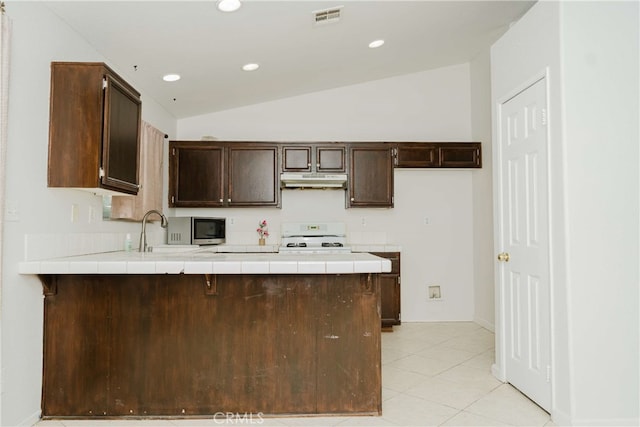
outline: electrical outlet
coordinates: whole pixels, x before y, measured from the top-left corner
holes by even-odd
[[[71,221],[72,223],[76,223],[78,221],[79,213],[79,206],[76,204],[72,204],[71,209]]]
[[[428,288],[428,298],[429,300],[433,300],[442,299],[441,288],[439,285],[429,285]]]
[[[95,222],[97,218],[96,209],[92,206],[90,204],[88,212],[88,223],[93,223]]]
[[[366,225],[366,217],[362,217],[361,219],[361,223],[362,227],[365,227]]]
[[[5,207],[5,213],[4,220],[8,222],[18,222],[20,219],[20,215],[19,206],[17,202],[13,200],[7,200]]]
[[[428,217],[424,217],[423,221],[424,223],[424,225],[429,225],[430,221]]]

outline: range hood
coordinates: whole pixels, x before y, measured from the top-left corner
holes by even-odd
[[[340,189],[346,188],[347,176],[346,174],[333,174],[311,173],[282,173],[280,177],[281,185],[282,188],[310,188],[323,189],[327,188]]]

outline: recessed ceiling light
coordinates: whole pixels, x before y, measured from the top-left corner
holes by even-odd
[[[377,48],[381,46],[385,43],[385,41],[381,39],[373,41],[370,43],[369,44],[369,48]]]
[[[180,80],[181,76],[177,74],[168,74],[163,76],[163,80],[169,82],[173,82],[179,80]]]
[[[225,12],[232,12],[237,10],[241,7],[241,3],[240,0],[218,0],[217,5],[217,7],[220,11]]]
[[[255,63],[249,63],[244,65],[243,64],[242,69],[245,71],[254,71],[258,69],[259,68],[259,64]]]

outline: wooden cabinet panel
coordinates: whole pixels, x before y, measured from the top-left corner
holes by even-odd
[[[381,406],[379,287],[376,274],[351,274],[347,275],[222,275],[205,277],[196,275],[60,275],[47,278],[56,281],[56,291],[45,296],[44,359],[42,405],[44,417],[105,417],[210,416],[218,412],[281,414],[354,413],[380,414]],[[214,291],[207,287],[207,280],[212,284]]]
[[[225,154],[224,147],[205,143],[176,143],[172,141],[170,145],[169,180],[169,207],[218,207],[224,205],[224,162]]]
[[[381,352],[380,343],[380,329],[376,326],[372,331],[370,326],[379,324],[378,304],[379,292],[378,276],[364,274],[356,276],[361,280],[355,282],[352,275],[334,275],[326,277],[327,285],[318,295],[319,319],[317,342],[318,378],[317,388],[319,397],[324,397],[317,401],[318,413],[344,413],[357,412],[364,408],[376,409],[381,414],[381,406],[371,408],[371,402],[381,402],[380,388],[376,385],[381,383],[381,365],[377,355]]]
[[[138,194],[138,176],[141,105],[140,94],[103,63],[86,63],[52,62],[51,67],[51,81],[48,180],[48,187],[70,187],[98,192],[102,190],[113,191],[129,194]]]
[[[311,172],[334,173],[344,173],[346,170],[346,146],[343,144],[326,144],[316,144],[284,145],[282,148],[283,157],[282,172]]]
[[[479,143],[459,144],[443,144],[439,147],[440,167],[447,168],[481,168],[481,147]]]
[[[101,416],[107,414],[109,409],[105,397],[105,391],[109,375],[109,364],[104,352],[109,346],[109,335],[95,332],[104,328],[105,322],[109,315],[110,305],[106,298],[97,298],[105,288],[99,277],[94,280],[79,280],[80,286],[69,286],[65,283],[58,284],[57,276],[43,276],[40,280],[54,285],[59,291],[52,295],[45,296],[44,303],[43,381],[42,392],[42,413],[51,416],[63,416],[72,413],[81,416]],[[86,301],[91,303],[91,310],[86,309]]]
[[[329,173],[336,173],[340,172],[342,173],[346,171],[346,147],[343,145],[332,145],[330,146],[317,146],[315,151],[316,153],[316,169],[318,172]]]
[[[278,145],[214,142],[170,141],[169,187],[169,207],[220,207],[243,206],[279,206],[280,200],[278,165]]]
[[[442,142],[426,143],[414,142],[397,142],[397,160],[396,167],[401,168],[482,168],[481,155],[481,143],[474,142],[468,143],[450,142],[452,143]]]
[[[438,145],[425,143],[399,143],[397,149],[397,160],[396,167],[403,168],[416,168],[437,167],[439,163]]]
[[[349,171],[349,193],[347,203],[347,207],[393,207],[393,146],[383,144],[361,144],[353,143],[349,149],[350,166]]]
[[[235,146],[231,143],[228,148],[227,202],[229,206],[278,206],[280,193],[278,188],[279,176],[277,171],[278,151],[278,146],[250,145]]]
[[[312,151],[311,146],[284,146],[282,149],[283,164],[282,171],[287,172],[310,172],[312,165],[311,155]]]
[[[391,260],[392,266],[392,270],[388,273],[384,273],[380,275],[381,313],[381,317],[382,327],[388,327],[401,324],[401,305],[400,256],[400,252],[374,252],[373,255],[379,256]]]

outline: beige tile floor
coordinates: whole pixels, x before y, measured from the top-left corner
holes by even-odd
[[[490,368],[494,358],[494,334],[472,322],[444,322],[440,323],[408,323],[394,327],[394,331],[382,335],[383,413],[381,417],[355,416],[319,417],[259,418],[230,421],[224,419],[154,420],[48,420],[37,423],[37,427],[102,427],[107,426],[148,427],[249,425],[264,426],[337,426],[341,427],[362,426],[554,426],[549,415],[510,385],[501,383],[491,375]]]

